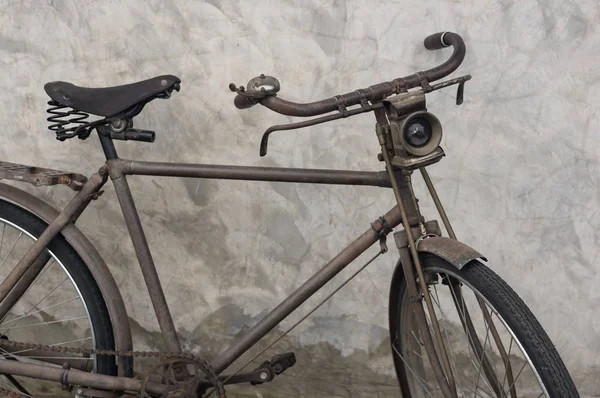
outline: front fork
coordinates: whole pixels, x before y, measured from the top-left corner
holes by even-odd
[[[457,398],[457,392],[454,378],[440,328],[422,268],[405,205],[406,195],[402,194],[390,156],[390,149],[388,145],[387,130],[388,123],[384,112],[376,112],[377,121],[376,132],[381,148],[382,157],[385,164],[401,216],[403,228],[406,233],[408,242],[408,249],[400,250],[400,260],[404,271],[407,288],[415,315],[424,341],[424,345],[437,382],[444,396],[448,398]],[[410,199],[406,205],[416,207],[416,201],[412,190],[409,171],[401,171],[404,177],[403,186],[405,194],[407,187]],[[437,344],[442,358],[443,368],[435,349],[434,343],[430,333],[425,312],[421,303],[423,298],[429,313]],[[426,233],[423,221],[419,214],[415,211],[419,228],[422,234]],[[412,265],[417,274],[415,279]]]
[[[399,183],[396,170],[391,161],[391,148],[387,118],[385,112],[379,110],[375,111],[377,120],[376,131],[381,148],[381,157],[385,164],[401,215],[407,245],[399,248],[400,259],[411,303],[423,340],[424,346],[437,382],[445,398],[457,398],[456,384],[445,345],[417,250],[417,243],[414,238],[414,232],[420,233],[421,237],[427,235],[428,231],[420,214],[415,196],[412,188],[411,171],[399,170],[403,178]],[[480,343],[468,312],[465,308],[461,318],[462,326],[470,337],[469,344],[481,361],[484,374],[498,397],[505,396],[503,389],[484,350]],[[493,336],[505,364],[507,377],[512,380],[512,373],[510,362],[485,303],[478,296],[477,301],[484,315],[485,321]],[[456,236],[431,180],[425,168],[421,166],[420,171],[450,238],[456,240]],[[428,310],[440,356],[438,356],[429,328],[426,315],[422,303],[423,298]],[[459,286],[450,285],[455,297],[459,298],[455,303],[457,307],[461,306],[462,294]],[[514,388],[510,388],[511,397],[515,397]]]

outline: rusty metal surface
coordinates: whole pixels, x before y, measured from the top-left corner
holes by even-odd
[[[26,273],[33,263],[40,255],[55,236],[69,223],[73,222],[76,218],[95,196],[106,181],[108,176],[108,170],[103,167],[91,177],[60,214],[50,223],[48,227],[38,238],[29,250],[0,285],[0,302],[6,298],[9,293]]]
[[[390,122],[397,121],[407,115],[414,112],[424,110],[426,105],[425,93],[422,91],[417,91],[413,92],[409,92],[400,94],[383,101],[382,102],[388,114]]]
[[[435,336],[445,372],[446,379],[436,371],[436,378],[445,398],[457,398],[456,386],[450,363],[449,357],[445,347],[440,327],[436,317],[431,296],[427,287],[421,263],[411,229],[415,225],[410,223],[406,209],[415,206],[416,202],[411,185],[410,172],[404,171],[406,186],[401,189],[394,171],[390,154],[391,150],[386,135],[389,131],[389,124],[381,125],[383,117],[379,116],[376,128],[376,132],[381,148],[381,153],[386,165],[396,200],[401,216],[402,224],[407,235],[408,245],[412,262],[406,265],[407,269],[414,266],[418,279],[407,276],[406,282],[408,290],[416,292],[419,287],[426,305],[435,334]],[[420,228],[423,221],[419,215],[419,211],[416,207],[415,212]],[[425,345],[427,349],[435,351],[434,346],[428,342]],[[423,323],[424,317],[419,320],[420,326],[425,327],[428,323]],[[402,265],[405,266],[406,260]]]
[[[13,307],[21,298],[25,292],[40,273],[50,259],[50,253],[45,249],[40,256],[35,259],[22,278],[20,278],[14,287],[9,293],[4,300],[0,301],[0,319],[5,319],[6,316]]]
[[[457,240],[445,237],[430,237],[419,242],[418,249],[419,252],[426,252],[434,254],[442,258],[460,269],[469,262],[476,259],[482,259],[488,261],[482,254],[465,244]]]
[[[175,352],[181,352],[181,347],[168,305],[167,305],[162,286],[160,282],[144,231],[128,184],[125,176],[113,180],[114,187],[118,198],[141,269],[157,318],[168,351]]]
[[[291,294],[280,304],[249,330],[231,346],[216,358],[212,363],[213,368],[219,373],[226,368],[263,337],[274,327],[278,324],[355,259],[375,243],[379,241],[380,235],[371,227],[353,242]],[[392,229],[400,224],[400,209],[396,206],[386,213],[383,217],[387,225]]]
[[[51,363],[62,366],[65,362],[69,364],[70,368],[85,371],[93,371],[93,362],[90,357],[90,355],[84,354],[68,353],[39,349],[27,348],[25,351],[22,346],[14,346],[2,345],[2,349],[6,352],[2,355],[8,356],[5,354],[16,352],[20,358],[24,358],[33,357],[40,361]],[[90,360],[80,360],[82,359],[73,360],[73,357],[78,356],[79,354],[81,358],[90,358]]]
[[[448,234],[451,239],[456,239],[456,236],[450,222],[446,212],[443,206],[435,188],[427,170],[423,166],[420,171],[425,182],[431,197],[432,198]]]
[[[408,247],[408,241],[407,234],[404,230],[394,233],[394,237],[397,249]],[[441,230],[437,221],[438,220],[431,220],[424,223],[425,228],[427,233],[439,236],[441,235]],[[418,227],[412,227],[412,232],[411,230],[413,236],[420,236],[421,234],[420,228]]]
[[[87,180],[87,178],[81,174],[68,172],[32,166],[0,161],[0,180],[4,179],[25,182],[29,183],[35,186],[48,186],[61,184],[67,186],[75,191],[79,191]]]
[[[59,382],[70,388],[74,385],[82,385],[105,390],[130,391],[163,395],[172,390],[180,387],[172,383],[168,385],[149,381],[148,377],[141,380],[124,377],[111,376],[86,372],[65,366],[61,368],[14,361],[0,361],[0,374],[9,374]],[[203,373],[202,380],[208,377],[208,381],[216,387],[217,397],[225,398],[225,392],[219,378],[207,361],[193,354],[176,352],[100,350],[52,345],[45,345],[12,341],[0,339],[0,347],[6,348],[12,352],[35,351],[57,354],[66,354],[71,355],[76,354],[88,356],[95,355],[106,355],[126,357],[156,358],[162,360],[161,364],[169,363],[172,367],[174,362],[180,361],[194,365],[197,369]],[[182,381],[185,384],[189,383],[190,379]],[[199,378],[199,373],[194,377]]]
[[[398,205],[387,213],[380,225],[387,231],[402,221],[419,281],[433,319],[438,344],[443,348],[429,296],[423,287],[424,282],[411,227],[423,223],[410,183],[410,174],[397,174],[391,160],[392,149],[377,131],[388,173],[321,170],[211,165],[177,164],[127,161],[119,160],[111,138],[100,137],[108,161],[100,182],[96,173],[83,187],[81,191],[54,220],[0,287],[0,302],[15,285],[51,239],[65,226],[76,219],[90,200],[97,198],[99,189],[105,181],[109,169],[121,207],[159,324],[169,352],[160,354],[184,359],[181,348],[156,270],[126,178],[126,174],[292,182],[355,185],[392,186]],[[217,373],[223,370],[245,352],[351,262],[381,238],[377,228],[370,228],[321,269],[213,362],[214,371],[206,364],[205,374],[216,379],[219,388]],[[419,86],[426,90],[432,89],[428,82],[444,77],[458,67],[464,57],[464,44],[459,35],[447,32],[443,38],[455,48],[449,61],[435,68],[330,99],[311,104],[296,104],[275,98],[271,93],[259,102],[277,112],[304,116],[328,112],[331,105],[343,115],[347,111],[346,106],[360,104],[364,106],[368,101],[380,101],[389,95]],[[19,179],[37,185],[67,184],[72,187],[74,183],[63,175],[51,174],[54,170],[16,167],[8,163],[5,178]],[[73,372],[71,377],[94,388],[153,392],[146,384],[138,385],[131,379]],[[65,380],[65,370],[22,363],[4,363],[0,362],[0,372],[57,380],[58,370],[58,380]],[[135,356],[135,353],[125,353],[114,351],[93,351],[102,355]],[[450,389],[455,390],[451,371],[447,376]],[[448,368],[448,360],[442,348],[443,367]],[[409,278],[409,284],[416,290],[415,278]],[[376,114],[385,115],[382,108],[376,110]],[[428,348],[433,348],[433,343],[429,341]]]
[[[414,265],[414,260],[409,247],[405,247],[399,250],[399,262],[404,274],[406,282],[406,288],[411,299],[413,311],[417,319],[423,340],[423,344],[425,349],[435,377],[442,393],[445,398],[455,397],[456,389],[449,384],[445,376],[440,359],[436,352],[435,346],[431,335],[422,301],[422,295],[415,280]]]
[[[466,48],[462,38],[457,34],[447,31],[444,35],[444,40],[453,47],[454,51],[448,60],[441,65],[434,68],[390,81],[373,85],[367,88],[340,95],[327,99],[310,103],[297,103],[284,100],[276,96],[268,96],[258,101],[264,106],[278,113],[290,116],[304,117],[315,116],[359,104],[364,101],[377,102],[395,93],[399,93],[418,86],[431,88],[428,83],[437,80],[448,75],[458,68],[464,59]],[[430,36],[438,36],[443,33],[438,33]],[[438,48],[428,48],[434,50]]]
[[[96,281],[105,300],[113,328],[115,343],[118,350],[128,351],[133,349],[131,332],[126,309],[119,289],[108,267],[96,249],[83,233],[73,224],[69,224],[62,229],[61,234],[83,260]],[[15,187],[0,183],[0,198],[25,209],[49,224],[59,215],[59,211],[37,197]],[[119,361],[119,376],[131,376],[132,368],[127,358],[121,357]]]
[[[383,187],[391,187],[388,177],[386,172],[378,172],[343,170],[313,169],[306,169],[275,167],[263,167],[199,164],[134,161],[119,158],[107,162],[111,177],[115,178],[124,175],[145,175],[175,177],[182,177],[258,181],[267,181],[338,185],[361,185]]]

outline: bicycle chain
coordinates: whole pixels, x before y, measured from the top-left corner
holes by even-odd
[[[124,357],[151,358],[176,359],[181,359],[188,360],[197,364],[207,377],[216,390],[218,398],[226,398],[224,387],[218,376],[207,361],[193,354],[188,353],[150,351],[130,351],[80,348],[59,346],[44,345],[31,343],[12,341],[0,338],[0,346],[6,346],[23,350],[30,350],[47,351],[57,353],[91,355],[106,355]],[[6,390],[0,387],[0,393],[6,394],[11,398],[15,397],[28,396],[18,392]]]

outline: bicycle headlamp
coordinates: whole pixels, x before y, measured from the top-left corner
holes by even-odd
[[[424,156],[434,151],[440,144],[442,136],[442,131],[441,124],[437,118],[431,113],[423,111],[419,111],[409,115],[401,122],[400,129],[400,140],[403,147],[409,153],[418,156]]]

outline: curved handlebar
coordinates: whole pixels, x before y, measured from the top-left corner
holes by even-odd
[[[464,59],[466,49],[463,39],[457,34],[450,32],[439,32],[426,37],[423,45],[429,50],[437,50],[445,47],[452,46],[454,50],[450,58],[442,64],[436,67],[401,78],[371,86],[367,88],[319,101],[308,103],[296,103],[284,100],[273,95],[260,99],[253,99],[237,95],[233,103],[240,109],[248,108],[258,103],[278,113],[290,116],[307,117],[319,115],[355,105],[368,101],[379,101],[393,94],[419,86],[423,84],[438,80],[448,75],[458,68]]]

